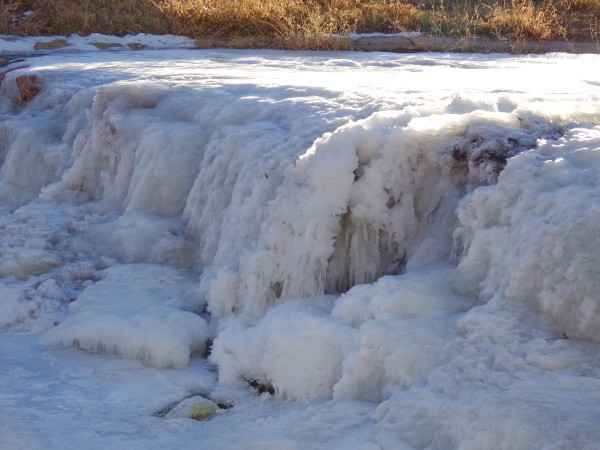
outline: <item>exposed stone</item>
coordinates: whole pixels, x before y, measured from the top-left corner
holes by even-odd
[[[21,100],[25,102],[31,100],[41,89],[41,83],[36,75],[24,75],[17,77],[16,82],[19,92]]]
[[[126,45],[133,50],[140,50],[144,48],[145,46],[139,43],[130,43]]]
[[[56,39],[56,40],[45,42],[39,42],[35,43],[34,48],[34,50],[54,50],[66,47],[70,45],[66,40],[62,39]]]
[[[251,378],[244,377],[244,379],[249,385],[251,387],[256,390],[260,394],[267,393],[271,395],[275,395],[275,390],[272,384],[268,382],[262,382],[258,380]]]
[[[90,44],[101,50],[103,50],[113,48],[124,47],[120,44],[116,43],[93,42]]]
[[[200,396],[194,396],[184,400],[168,412],[164,417],[167,419],[188,418],[200,421],[209,419],[213,417],[219,409],[219,406],[211,400]]]

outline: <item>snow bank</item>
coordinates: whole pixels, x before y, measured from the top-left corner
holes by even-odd
[[[86,36],[80,36],[76,34],[69,36],[54,36],[46,37],[42,36],[22,37],[17,38],[13,36],[0,35],[0,52],[12,53],[17,52],[52,51],[71,52],[75,51],[122,50],[138,50],[142,48],[154,49],[177,48],[192,48],[196,47],[195,41],[186,37],[171,35],[151,35],[143,33],[120,37],[93,33]],[[58,41],[59,45],[51,45]]]
[[[572,338],[600,340],[600,301],[598,297],[600,257],[599,222],[600,217],[598,172],[600,168],[600,127],[582,129],[574,128],[556,142],[548,141],[538,149],[520,155],[512,159],[496,185],[474,191],[461,202],[458,212],[460,224],[455,233],[458,248],[463,252],[458,267],[462,277],[460,282],[464,288],[473,290],[485,300],[506,298],[518,301],[531,302],[553,319],[559,331]]]
[[[182,368],[186,366],[192,353],[203,353],[209,336],[208,324],[200,316],[182,309],[190,306],[190,295],[194,285],[192,280],[183,278],[179,272],[160,266],[152,267],[131,264],[126,266],[116,266],[105,271],[105,278],[85,289],[78,299],[69,305],[70,315],[61,323],[42,336],[42,343],[50,345],[61,344],[68,347],[74,347],[95,353],[102,353],[140,360],[145,364],[159,368]]]

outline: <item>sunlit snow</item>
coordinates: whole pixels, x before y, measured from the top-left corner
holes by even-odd
[[[351,53],[200,50],[85,51],[84,47],[15,62],[0,86],[0,446],[11,449],[414,449],[597,449],[600,438],[600,57],[557,54],[541,56]],[[173,405],[198,395],[221,407],[209,421],[164,417]],[[37,75],[43,88],[32,100],[22,101],[15,81],[22,75]]]

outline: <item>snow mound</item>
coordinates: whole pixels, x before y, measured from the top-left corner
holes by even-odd
[[[570,337],[600,341],[600,221],[600,183],[598,177],[600,166],[600,127],[581,129],[572,129],[560,140],[546,143],[538,149],[517,156],[511,160],[496,185],[474,191],[461,202],[458,211],[460,224],[455,233],[457,248],[461,255],[459,266],[462,288],[477,293],[484,300],[509,298],[516,301],[531,302],[552,318],[559,331]]]
[[[384,277],[373,284],[357,286],[339,298],[331,316],[352,326],[355,346],[345,357],[342,366],[340,379],[334,388],[334,394],[338,397],[372,401],[381,401],[389,396],[392,388],[407,388],[426,381],[431,370],[445,362],[453,353],[446,348],[455,336],[454,323],[458,314],[467,310],[473,305],[471,300],[456,295],[451,288],[454,270],[444,267],[435,267],[425,271],[410,272],[402,276]]]
[[[456,315],[472,306],[472,302],[452,293],[450,288],[454,270],[446,267],[440,267],[423,272],[416,272],[394,277],[383,277],[374,284],[357,286],[339,298],[327,297],[291,301],[271,309],[256,326],[246,327],[238,320],[230,321],[215,340],[210,360],[219,365],[220,382],[234,384],[256,381],[273,386],[275,393],[288,400],[304,402],[332,397],[377,401],[386,398],[393,387],[408,387],[426,380],[430,370],[442,363],[449,354],[441,356],[452,336]]]
[[[208,325],[204,319],[192,312],[180,310],[189,306],[189,298],[194,285],[192,280],[183,278],[180,272],[165,267],[130,264],[126,266],[116,266],[106,270],[104,279],[85,289],[76,301],[70,304],[70,315],[61,323],[42,336],[41,342],[47,345],[61,344],[67,347],[76,347],[90,352],[110,354],[125,358],[137,359],[148,365],[159,368],[182,368],[186,366],[192,353],[203,353],[209,336]]]
[[[210,359],[219,366],[219,375],[221,382],[239,385],[243,380],[271,384],[278,395],[289,400],[302,402],[319,398],[329,398],[333,386],[339,377],[342,359],[350,344],[351,337],[345,328],[329,320],[327,316],[333,299],[328,297],[293,301],[272,309],[258,325],[248,328],[237,320],[230,322],[228,326],[220,332],[214,343]]]

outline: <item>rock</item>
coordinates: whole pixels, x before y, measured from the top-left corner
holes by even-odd
[[[41,83],[36,75],[24,75],[17,77],[16,82],[19,92],[21,100],[24,102],[31,100],[41,89]]]
[[[218,405],[211,400],[200,396],[194,396],[184,400],[168,412],[165,416],[166,419],[188,418],[200,421],[203,420],[207,420],[213,417],[219,409]]]
[[[56,39],[56,40],[45,42],[39,42],[35,43],[34,48],[34,50],[53,50],[66,47],[70,45],[66,40],[62,39]]]
[[[275,394],[275,390],[272,384],[268,382],[262,382],[258,380],[252,378],[248,378],[244,377],[244,380],[254,389],[260,394],[269,393],[267,394],[273,395]]]
[[[140,50],[144,48],[145,46],[139,43],[130,43],[126,45],[133,50]]]
[[[121,44],[115,43],[94,42],[93,42],[90,44],[101,50],[103,50],[112,48],[123,47]]]

